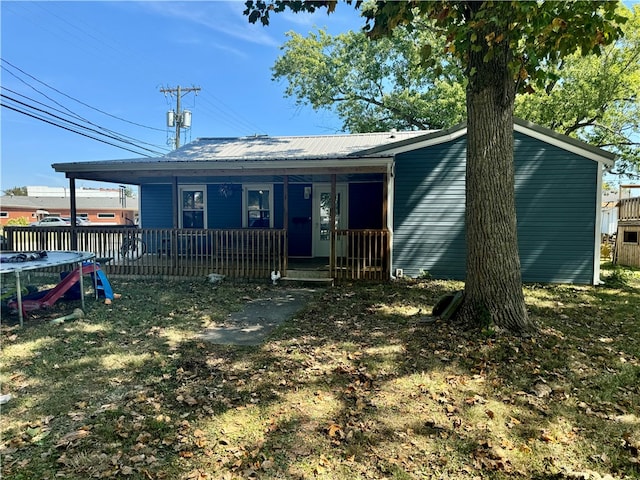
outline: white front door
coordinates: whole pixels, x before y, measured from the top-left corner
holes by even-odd
[[[331,184],[313,184],[313,220],[314,224],[313,237],[313,255],[316,257],[330,257],[331,223]],[[348,226],[348,204],[347,185],[336,185],[336,229],[346,229]],[[344,242],[338,241],[336,247],[339,256],[344,248]]]

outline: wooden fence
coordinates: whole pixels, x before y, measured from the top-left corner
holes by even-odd
[[[246,229],[224,230],[194,229],[145,229],[129,227],[82,226],[78,227],[4,227],[8,250],[27,252],[45,250],[77,250],[93,252],[107,274],[120,275],[199,277],[214,273],[240,279],[269,279],[271,271],[280,271],[284,276],[287,266],[286,251],[287,231],[278,229]],[[330,275],[337,280],[389,280],[389,263],[390,233],[385,230],[338,230],[333,233],[334,256],[331,262]],[[77,246],[73,249],[72,234],[76,235]]]

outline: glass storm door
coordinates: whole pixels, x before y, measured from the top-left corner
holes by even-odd
[[[313,251],[315,257],[329,257],[331,245],[331,186],[324,184],[316,184],[313,186],[314,196],[314,234]],[[336,188],[336,229],[346,229],[348,224],[347,217],[347,189],[345,185],[338,185]],[[340,241],[336,246],[337,252],[340,255],[342,251],[344,242]]]

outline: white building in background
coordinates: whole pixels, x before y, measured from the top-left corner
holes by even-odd
[[[65,187],[33,186],[26,186],[27,196],[32,197],[49,197],[66,198],[70,197],[70,189]],[[122,193],[120,189],[106,188],[96,188],[76,187],[76,197],[91,198],[99,197],[104,198],[119,198]]]

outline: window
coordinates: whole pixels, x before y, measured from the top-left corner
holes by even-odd
[[[206,196],[204,187],[192,186],[180,187],[180,202],[181,228],[206,228],[205,216]]]
[[[627,243],[638,244],[638,231],[624,231],[623,234],[623,243]]]
[[[8,212],[3,212],[5,211],[1,212],[0,213],[0,218],[7,218],[9,216]]]
[[[273,224],[271,212],[273,203],[273,198],[271,190],[271,186],[264,186],[257,185],[245,187],[244,202],[244,206],[243,210],[245,214],[243,221],[243,226],[250,228],[272,228]]]
[[[115,213],[97,213],[97,218],[114,218],[116,217]]]

